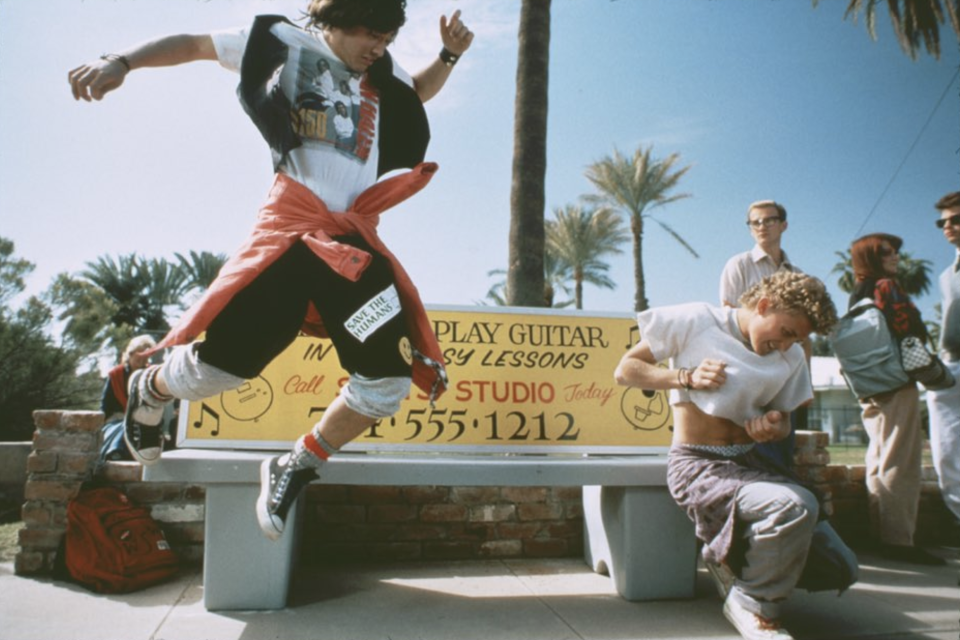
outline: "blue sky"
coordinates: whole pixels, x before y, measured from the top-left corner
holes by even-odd
[[[846,303],[829,271],[857,233],[883,231],[903,236],[906,252],[930,260],[937,274],[954,256],[932,221],[938,216],[932,205],[942,194],[960,188],[960,48],[952,31],[945,31],[940,62],[923,53],[916,63],[900,51],[882,8],[878,42],[871,41],[862,22],[843,21],[844,0],[824,0],[816,9],[806,0],[553,0],[546,200],[549,209],[575,203],[593,188],[583,175],[586,166],[619,148],[625,154],[652,143],[655,157],[679,152],[681,165],[691,165],[679,188],[692,196],[655,211],[700,253],[697,260],[654,224],[648,224],[644,248],[649,301],[656,306],[698,300],[717,302],[719,274],[728,256],[753,246],[744,222],[747,203],[769,197],[786,204],[790,218],[783,244],[797,265],[827,281],[840,308]],[[56,272],[77,272],[99,256],[136,252],[151,258],[202,250],[230,253],[243,241],[271,182],[270,155],[234,97],[237,76],[212,63],[134,72],[123,87],[99,104],[74,103],[66,79],[72,66],[168,32],[200,33],[247,24],[259,12],[296,16],[304,0],[0,0],[0,234],[15,241],[17,254],[38,265],[28,284],[33,294],[45,289]],[[427,105],[433,136],[428,156],[441,170],[426,191],[382,217],[381,234],[409,269],[426,303],[468,305],[481,300],[494,280],[486,272],[506,267],[519,0],[411,0],[406,25],[394,47],[394,56],[410,71],[420,70],[439,50],[438,15],[460,8],[477,38],[441,95]],[[631,311],[633,298],[630,246],[610,261],[615,291],[585,288],[585,308],[597,311]],[[925,317],[933,318],[934,291],[918,300]]]

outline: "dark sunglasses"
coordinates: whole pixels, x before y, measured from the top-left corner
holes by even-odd
[[[937,219],[936,224],[937,228],[942,229],[948,224],[952,226],[960,226],[960,214],[956,214],[946,218]]]

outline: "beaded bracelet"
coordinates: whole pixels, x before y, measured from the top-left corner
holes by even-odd
[[[125,56],[118,54],[111,54],[104,54],[100,56],[100,59],[107,61],[117,61],[121,63],[125,68],[127,72],[132,71],[128,60]]]

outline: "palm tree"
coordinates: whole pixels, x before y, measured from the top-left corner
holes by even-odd
[[[111,324],[118,326],[126,325],[139,330],[144,312],[148,305],[147,298],[148,284],[140,265],[140,259],[134,254],[118,256],[116,260],[109,256],[100,256],[96,261],[86,263],[88,268],[79,274],[79,278],[101,289],[117,307],[110,320]]]
[[[66,321],[63,334],[79,344],[90,345],[88,350],[100,350],[106,347],[119,352],[134,335],[145,333],[160,337],[170,329],[170,312],[187,308],[189,292],[206,290],[226,260],[225,254],[190,251],[189,257],[176,253],[178,265],[163,259],[145,259],[135,254],[123,255],[117,257],[101,256],[75,278],[62,274],[56,279],[50,293],[51,301],[63,310],[58,319]]]
[[[62,333],[65,342],[69,342],[89,354],[101,352],[107,344],[112,351],[118,353],[135,334],[132,325],[115,323],[119,313],[119,306],[114,298],[106,293],[102,288],[87,280],[72,277],[65,273],[58,274],[47,293],[47,298],[53,308],[57,309],[57,319],[64,323]]]
[[[916,61],[921,41],[928,52],[938,60],[940,56],[940,25],[948,21],[956,35],[960,38],[960,0],[886,0],[894,32],[903,51]],[[876,41],[877,7],[882,0],[849,0],[844,18],[853,17],[855,21],[862,10],[865,14],[865,21],[870,36]],[[819,4],[819,0],[813,0],[814,7]]]
[[[562,293],[566,296],[570,296],[571,292],[567,284],[571,275],[569,266],[562,261],[549,247],[545,247],[544,256],[544,287],[543,306],[555,308],[565,308],[575,303],[573,299],[557,301],[557,294]]]
[[[856,283],[852,267],[852,256],[849,249],[845,251],[836,251],[835,254],[838,258],[838,262],[836,262],[830,273],[839,273],[838,284],[841,290],[847,293],[852,293]]]
[[[489,289],[485,297],[488,300],[495,306],[508,306],[506,293],[507,283],[505,278],[506,274],[506,270],[502,269],[495,269],[487,272],[487,277],[501,276],[504,278],[495,282]],[[481,302],[477,302],[478,305],[484,305],[487,303]]]
[[[550,31],[550,0],[523,0],[521,9],[515,107],[514,140],[507,281],[508,304],[527,306],[542,306],[544,286],[544,228],[547,114],[547,99]]]
[[[194,290],[205,291],[216,277],[228,258],[224,253],[216,254],[206,251],[198,252],[191,250],[188,258],[179,253],[175,253],[178,263],[178,268],[184,273],[186,280],[185,285],[188,290]]]
[[[573,304],[573,300],[556,301],[557,292],[561,292],[566,295],[570,296],[570,290],[566,283],[570,278],[570,268],[560,261],[548,245],[544,254],[544,274],[543,278],[544,286],[542,294],[542,303],[536,306],[559,308],[564,308]],[[491,277],[496,276],[504,277],[492,285],[485,296],[494,306],[509,306],[508,285],[505,277],[508,271],[501,269],[495,269],[486,274]],[[480,301],[481,305],[486,304]]]
[[[928,292],[932,284],[931,275],[932,262],[925,259],[913,259],[909,253],[904,252],[900,254],[897,278],[906,293],[912,296],[922,295]]]
[[[603,255],[623,253],[619,246],[629,238],[619,215],[609,209],[592,210],[573,205],[553,210],[555,219],[546,223],[546,247],[548,252],[556,255],[560,262],[567,265],[574,281],[574,299],[576,309],[583,309],[583,282],[609,289],[615,288],[615,284],[606,274],[610,266],[600,259]]]
[[[584,196],[587,201],[599,205],[604,205],[629,218],[632,237],[635,274],[635,310],[639,312],[648,308],[642,260],[642,244],[645,218],[651,218],[695,257],[699,257],[696,251],[671,227],[649,214],[647,211],[687,197],[691,194],[670,194],[684,174],[689,170],[689,166],[674,170],[674,166],[679,159],[679,154],[675,153],[662,160],[652,157],[652,146],[645,149],[640,146],[631,158],[623,157],[616,148],[613,154],[589,166],[585,174],[598,190],[600,194]]]
[[[142,328],[144,332],[164,334],[171,328],[167,318],[167,308],[172,306],[180,308],[183,297],[188,289],[186,273],[165,259],[152,259],[142,264],[142,266],[148,285]]]
[[[932,262],[925,259],[913,259],[909,253],[900,251],[900,258],[897,273],[897,281],[906,293],[911,296],[922,295],[929,291],[932,284],[931,275]],[[852,266],[852,258],[849,249],[843,252],[835,252],[839,259],[832,269],[830,273],[839,273],[838,284],[841,290],[847,293],[852,293],[856,284]]]
[[[128,326],[135,333],[164,334],[170,327],[167,320],[166,307],[179,304],[186,289],[187,275],[163,259],[146,260],[134,254],[120,256],[115,260],[108,256],[102,256],[95,262],[87,262],[87,269],[79,274],[81,279],[101,289],[117,307],[109,322],[116,327]]]

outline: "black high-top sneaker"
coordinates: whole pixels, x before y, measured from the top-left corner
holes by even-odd
[[[162,450],[162,431],[161,426],[165,402],[159,399],[153,399],[145,385],[146,381],[145,377],[149,369],[140,369],[132,373],[128,387],[128,399],[124,421],[124,440],[133,458],[145,466],[156,463],[160,458]]]
[[[319,477],[315,468],[311,467],[296,468],[293,463],[291,452],[264,460],[261,466],[260,492],[256,505],[258,522],[265,535],[272,540],[278,539],[283,533],[288,512],[303,487]]]

